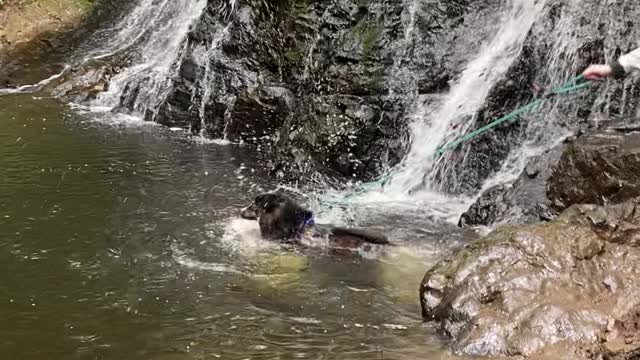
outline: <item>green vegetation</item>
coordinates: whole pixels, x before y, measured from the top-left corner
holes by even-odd
[[[373,23],[369,20],[361,20],[353,29],[354,35],[360,39],[362,43],[362,54],[365,61],[370,58],[382,32],[382,28],[378,25]]]

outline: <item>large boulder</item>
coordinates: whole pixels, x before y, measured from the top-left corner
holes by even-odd
[[[444,332],[452,338],[453,351],[457,354],[479,356],[532,356],[560,343],[571,344],[557,348],[557,359],[563,352],[589,349],[583,355],[588,357],[610,353],[622,358],[638,352],[637,319],[640,308],[640,283],[637,276],[640,271],[640,200],[636,199],[623,204],[606,207],[594,205],[578,205],[566,210],[555,222],[517,227],[509,226],[500,228],[485,238],[467,245],[436,265],[426,274],[420,288],[420,298],[424,318],[438,323]],[[573,353],[567,358],[579,358]]]

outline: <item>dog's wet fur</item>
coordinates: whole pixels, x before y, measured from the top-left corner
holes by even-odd
[[[331,247],[350,249],[358,248],[366,244],[391,245],[387,237],[358,229],[351,229],[326,225],[320,225],[313,222],[313,213],[301,206],[285,195],[277,193],[265,193],[257,196],[252,204],[241,210],[241,217],[248,220],[258,220],[262,237],[266,239],[289,243],[300,243],[301,238],[323,238],[328,239]]]

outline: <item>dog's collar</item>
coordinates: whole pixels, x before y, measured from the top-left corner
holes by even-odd
[[[307,216],[306,215],[304,221],[300,227],[297,236],[301,238],[304,234],[307,228],[315,225],[315,221],[312,213]]]

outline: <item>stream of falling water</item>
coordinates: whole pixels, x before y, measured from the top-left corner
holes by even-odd
[[[534,22],[541,17],[546,1],[510,0],[505,5],[500,25],[495,34],[470,61],[442,102],[426,102],[417,106],[410,116],[411,122],[410,127],[412,142],[410,150],[403,161],[392,172],[392,177],[383,189],[369,191],[351,198],[353,203],[362,204],[386,203],[405,207],[418,206],[429,209],[430,215],[456,222],[459,215],[467,209],[473,199],[465,197],[452,197],[439,192],[435,183],[428,181],[424,184],[425,174],[429,174],[437,167],[433,157],[437,149],[448,141],[468,132],[475,121],[476,112],[485,102],[490,91],[502,78],[521,51],[523,43]],[[329,193],[326,199],[335,200],[344,194]]]
[[[136,52],[139,58],[134,65],[129,67],[114,77],[110,82],[109,90],[99,95],[94,105],[112,110],[123,102],[131,102],[133,110],[142,115],[150,111],[152,120],[158,100],[164,98],[169,89],[171,75],[176,71],[175,67],[176,61],[183,53],[181,48],[186,45],[184,41],[191,25],[201,14],[206,4],[206,0],[193,1],[189,0],[144,0],[124,21],[123,28],[127,28],[116,37],[116,44],[126,44],[135,33],[144,34],[134,38],[134,42],[142,42]]]

